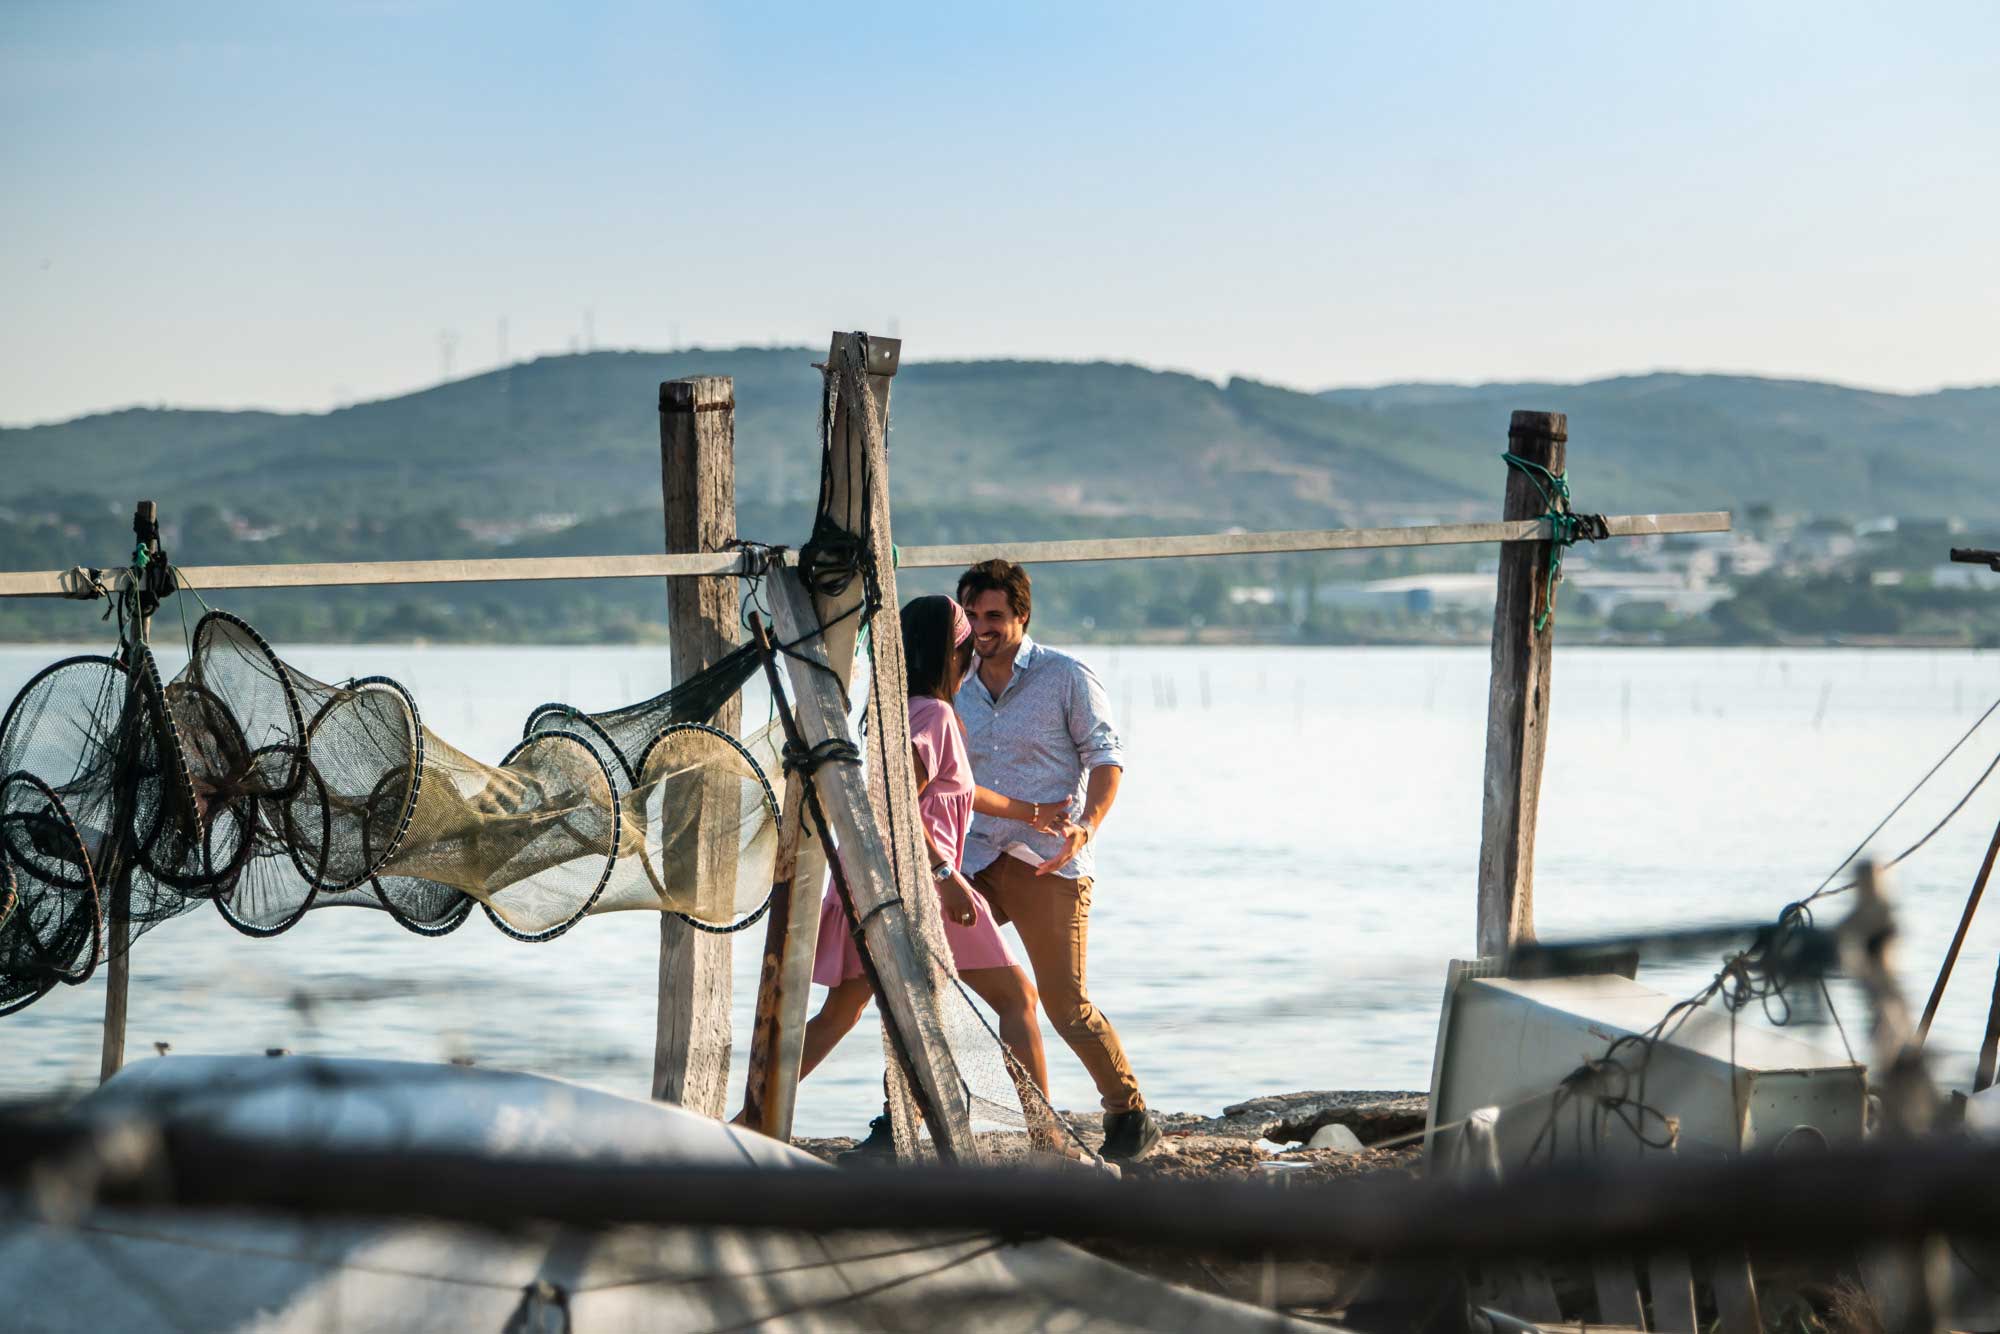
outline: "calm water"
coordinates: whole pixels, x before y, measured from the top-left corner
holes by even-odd
[[[1091,648],[1129,737],[1131,768],[1103,843],[1091,949],[1093,995],[1121,1030],[1150,1101],[1161,1108],[1210,1111],[1252,1094],[1303,1088],[1424,1087],[1445,960],[1471,951],[1487,667],[1485,650]],[[1544,936],[1766,916],[1812,888],[2000,691],[2000,655],[1956,652],[1561,650],[1537,858],[1537,917]],[[658,922],[638,914],[591,919],[552,944],[515,944],[475,917],[443,941],[408,936],[377,913],[322,911],[274,941],[240,937],[204,908],[147,935],[135,951],[129,1057],[149,1060],[155,1040],[182,1052],[292,1050],[437,1059],[456,1054],[643,1094],[650,1070]],[[553,698],[602,709],[652,693],[667,677],[661,649],[362,648],[287,650],[302,668],[326,679],[385,672],[411,687],[431,728],[475,755],[498,758],[533,705]],[[1999,778],[1893,881],[1906,927],[1906,984],[1920,1004],[2000,811]],[[82,1087],[95,1077],[103,996],[99,982],[58,991],[0,1025],[0,1096]],[[858,1133],[879,1101],[880,1044],[870,1020],[801,1091],[802,1133]],[[1983,1022],[2000,935],[2000,908],[1977,924],[1932,1041],[1942,1075],[1964,1087]],[[1943,814],[2000,749],[1996,718],[1877,841],[1884,854],[1900,850]],[[762,927],[738,938],[736,1008],[740,1081]],[[1093,1091],[1067,1050],[1049,1038],[1057,1105],[1094,1106]],[[0,699],[59,652],[0,648]],[[1678,995],[1706,978],[1699,964],[1642,968],[1641,981]],[[1866,1029],[1860,1003],[1846,1000],[1849,1033]]]

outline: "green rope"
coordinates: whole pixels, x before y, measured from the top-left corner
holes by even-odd
[[[1573,511],[1567,475],[1554,475],[1544,466],[1509,452],[1502,452],[1503,461],[1511,468],[1523,474],[1535,485],[1544,505],[1544,513],[1537,518],[1549,521],[1551,528],[1544,608],[1532,627],[1537,635],[1543,633],[1552,619],[1564,553],[1582,537],[1594,542],[1607,535],[1602,515],[1578,514]]]

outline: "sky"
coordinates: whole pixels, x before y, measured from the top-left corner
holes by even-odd
[[[1655,369],[1726,370],[1916,391],[2000,378],[2000,6],[1982,3],[1379,4],[611,5],[402,0],[145,4],[0,0],[0,423],[20,425],[137,404],[320,410],[572,349],[822,343],[834,327],[900,334],[908,358],[1106,359],[1312,388],[1409,380],[1574,380]]]

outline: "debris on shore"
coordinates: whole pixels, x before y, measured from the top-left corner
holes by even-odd
[[[1219,1115],[1154,1112],[1163,1133],[1161,1143],[1139,1161],[1121,1165],[1127,1179],[1260,1179],[1277,1187],[1384,1172],[1418,1173],[1429,1097],[1426,1092],[1318,1090],[1262,1096],[1225,1107]],[[1134,1245],[1098,1240],[1081,1243],[1090,1251],[1152,1277],[1245,1301],[1302,1311],[1335,1307],[1349,1295],[1364,1269],[1336,1261],[1247,1262],[1238,1255],[1165,1253]],[[1027,1157],[1027,1135],[1021,1131],[981,1131],[975,1135],[989,1162],[1006,1163]],[[852,1138],[796,1139],[795,1146],[831,1162],[856,1144]],[[1093,1112],[1068,1112],[1068,1120],[1094,1149],[1103,1140],[1100,1116]],[[1350,1138],[1359,1148],[1310,1147],[1315,1138]]]
[[[1219,1115],[1156,1112],[1163,1142],[1139,1162],[1125,1165],[1127,1175],[1174,1179],[1241,1178],[1321,1180],[1384,1171],[1415,1172],[1418,1166],[1428,1098],[1423,1092],[1316,1090],[1263,1096],[1225,1107]],[[1028,1137],[1021,1131],[983,1131],[977,1137],[990,1161],[1002,1163],[1026,1157]],[[831,1162],[856,1143],[851,1137],[795,1140],[797,1147]],[[1102,1140],[1100,1117],[1091,1112],[1069,1112],[1068,1119],[1094,1149]]]

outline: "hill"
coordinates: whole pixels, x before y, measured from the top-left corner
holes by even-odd
[[[1326,391],[1321,400],[1370,412],[1409,428],[1409,439],[1426,453],[1425,468],[1470,486],[1485,466],[1478,450],[1503,429],[1510,408],[1542,405],[1567,412],[1579,500],[1599,511],[1772,505],[1780,510],[1862,516],[1884,514],[1986,520],[2000,513],[2000,386],[1901,396],[1812,382],[1712,375],[1654,374],[1567,385],[1520,383],[1475,386],[1405,385]]]
[[[742,495],[773,505],[808,500],[817,482],[814,440],[819,379],[806,349],[738,349],[657,354],[610,352],[540,359],[398,398],[317,414],[222,413],[135,409],[48,426],[0,430],[0,455],[10,480],[3,503],[19,508],[41,493],[92,493],[119,500],[146,488],[169,514],[206,502],[295,519],[327,514],[382,515],[445,508],[483,519],[568,511],[587,516],[623,509],[657,478],[657,384],[698,372],[732,375],[736,381],[739,484]],[[1330,523],[1385,503],[1473,500],[1478,494],[1445,471],[1405,460],[1402,425],[1377,413],[1241,380],[1226,385],[1121,364],[912,363],[896,379],[892,419],[897,501],[1043,507],[1060,513],[1287,523]]]
[[[1524,406],[1568,411],[1577,503],[1596,511],[1744,508],[1758,504],[1828,514],[2000,518],[2000,388],[1901,397],[1809,382],[1652,374],[1579,384],[1399,385],[1311,394],[1239,378],[1224,384],[1116,363],[976,362],[907,363],[895,383],[891,429],[897,534],[905,542],[1369,523],[1491,515],[1497,500],[1508,411]],[[315,414],[135,409],[0,433],[0,569],[52,568],[118,560],[133,498],[159,500],[173,556],[184,564],[646,551],[659,544],[657,386],[661,380],[708,372],[736,377],[740,532],[792,544],[803,538],[817,478],[817,375],[807,348],[598,353],[542,358],[396,398]],[[555,585],[232,597],[276,636],[325,638],[596,639],[659,634],[657,589],[623,584],[580,593]],[[1041,623],[1176,627],[1227,596],[1229,579],[1287,580],[1344,567],[1331,557],[1304,562],[1080,570],[1050,589]],[[90,634],[77,607],[0,606],[0,638]],[[1407,561],[1470,561],[1466,551],[1442,549]]]

